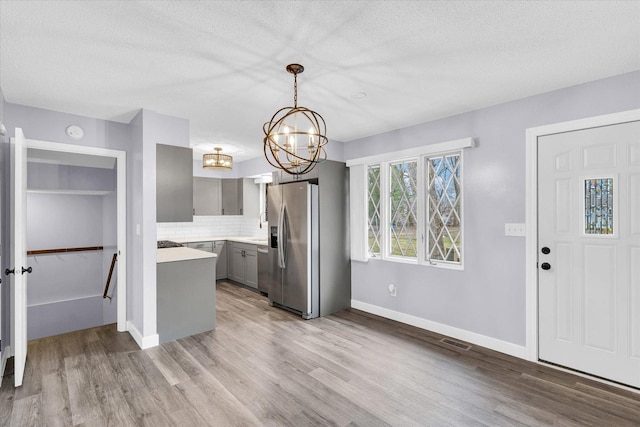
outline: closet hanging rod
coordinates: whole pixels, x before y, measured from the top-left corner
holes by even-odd
[[[103,246],[91,246],[89,247],[62,248],[56,249],[51,249],[35,250],[27,251],[27,255],[36,255],[48,254],[63,253],[72,252],[95,251],[99,251],[103,250]]]

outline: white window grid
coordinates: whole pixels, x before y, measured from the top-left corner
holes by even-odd
[[[463,150],[453,150],[403,158],[395,158],[385,161],[365,164],[367,172],[369,167],[380,167],[380,193],[380,253],[375,255],[377,259],[404,263],[424,265],[447,269],[464,270],[464,250],[465,246],[464,235],[464,188],[463,177],[464,173]],[[427,255],[427,196],[426,167],[427,159],[453,155],[459,156],[460,180],[461,196],[459,201],[461,217],[460,228],[460,235],[459,262],[431,259]],[[391,217],[389,196],[390,186],[390,165],[408,161],[417,161],[417,222],[416,226],[417,246],[417,257],[405,257],[392,254],[389,229]],[[365,212],[368,224],[368,208]],[[368,187],[368,172],[366,186]]]

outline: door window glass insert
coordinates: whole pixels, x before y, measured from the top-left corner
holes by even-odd
[[[596,178],[594,179],[585,179],[584,183],[585,205],[585,234],[609,235],[614,234],[614,226],[613,209],[614,199],[613,190],[614,182],[613,178]]]

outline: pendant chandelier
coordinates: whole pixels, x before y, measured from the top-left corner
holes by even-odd
[[[228,171],[232,170],[233,164],[233,160],[232,156],[221,153],[222,148],[218,147],[214,148],[215,153],[203,154],[203,168],[209,170],[224,171]]]
[[[275,113],[269,122],[264,124],[263,129],[265,135],[264,140],[264,153],[267,160],[271,165],[293,175],[305,174],[312,170],[316,164],[328,158],[324,147],[328,142],[325,122],[321,115],[304,107],[297,107],[297,75],[304,71],[304,67],[299,64],[289,64],[285,69],[294,76],[294,107],[283,107]]]

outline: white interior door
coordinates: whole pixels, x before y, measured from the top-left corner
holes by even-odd
[[[539,359],[635,387],[640,387],[640,121],[625,123],[542,136],[538,140],[538,295],[539,299],[538,352]]]
[[[11,229],[10,234],[10,250],[12,258],[11,267],[13,274],[8,274],[12,294],[11,307],[12,331],[11,342],[14,358],[15,379],[14,383],[16,387],[22,385],[27,355],[27,297],[26,290],[28,273],[30,273],[30,269],[27,265],[26,242],[26,195],[27,181],[26,177],[27,157],[25,139],[22,129],[16,128],[15,137],[11,138],[10,155],[10,212]]]

